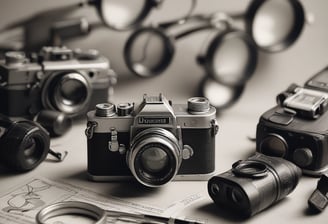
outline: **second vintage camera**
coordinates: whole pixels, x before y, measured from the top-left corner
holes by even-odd
[[[292,84],[288,89],[277,96],[278,105],[264,113],[261,117],[257,126],[256,142],[258,151],[267,155],[282,157],[291,161],[302,168],[304,174],[318,176],[328,170],[328,113],[326,112],[328,103],[328,68],[326,68],[307,81],[303,87]]]
[[[209,105],[207,98],[197,97],[189,99],[187,104],[173,104],[160,94],[159,96],[149,96],[145,95],[141,104],[135,107],[134,103],[110,104],[98,104],[95,110],[89,112],[86,133],[88,141],[88,172],[92,180],[101,181],[129,179],[133,176],[141,183],[150,187],[158,187],[174,179],[191,180],[207,180],[215,169],[215,136],[219,130],[216,120],[216,111],[214,107]]]
[[[33,117],[42,110],[59,111],[71,117],[75,117],[84,114],[92,108],[98,103],[108,101],[108,95],[113,85],[116,81],[116,75],[110,68],[109,62],[107,58],[100,56],[98,52],[94,50],[83,51],[79,50],[74,51],[65,47],[44,47],[39,54],[27,58],[23,52],[7,52],[5,56],[5,62],[0,65],[0,100],[1,102],[0,113],[13,117]]]

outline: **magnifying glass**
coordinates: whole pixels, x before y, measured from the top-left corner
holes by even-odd
[[[156,8],[162,4],[163,0],[133,0],[135,1],[127,0],[93,0],[88,3],[95,5],[102,20],[109,28],[116,30],[124,30],[131,29],[140,25],[145,18],[149,15],[152,9]]]
[[[212,105],[218,109],[218,110],[227,108],[234,104],[239,99],[245,88],[245,85],[235,86],[230,86],[224,85],[218,82],[212,78],[207,76],[201,81],[199,90],[200,94],[208,99]]]
[[[277,52],[285,49],[294,43],[300,35],[303,29],[305,22],[305,14],[304,9],[300,1],[296,0],[253,0],[246,11],[247,31],[251,36],[259,49],[269,52]]]
[[[131,29],[139,26],[152,10],[160,6],[164,0],[136,0],[132,1],[124,0],[82,0],[80,3],[63,6],[43,11],[32,16],[12,23],[0,28],[0,33],[5,34],[14,30],[21,29],[25,29],[20,34],[23,43],[16,42],[12,43],[11,38],[6,39],[4,43],[0,42],[0,51],[14,50],[37,51],[43,46],[48,45],[60,45],[62,40],[88,35],[93,30],[105,26],[114,30],[121,31]],[[86,18],[75,18],[69,19],[65,18],[74,11],[87,6],[95,7],[100,18],[101,18],[101,22],[90,23]],[[34,35],[37,31],[38,35]]]
[[[149,27],[141,28],[132,33],[126,43],[124,50],[124,59],[129,69],[135,74],[141,77],[152,77],[161,74],[170,64],[174,56],[175,50],[175,42],[193,33],[205,30],[217,30],[217,34],[212,40],[205,55],[199,57],[199,62],[203,64],[208,74],[218,81],[228,85],[238,85],[247,81],[254,71],[257,61],[257,50],[252,40],[247,33],[235,29],[223,15],[222,19],[217,21],[218,14],[211,15],[198,15],[190,16],[183,20],[178,20],[160,24],[156,27]],[[170,29],[178,27],[188,22],[200,22],[201,24],[195,27],[174,34],[170,33]]]
[[[83,202],[75,201],[66,201],[64,202],[59,202],[48,206],[44,208],[37,214],[36,219],[36,224],[43,224],[60,222],[64,219],[66,223],[78,223],[85,224],[89,223],[100,224],[106,224],[106,212],[102,209],[95,205]]]
[[[166,224],[170,223],[189,224],[204,224],[201,222],[190,220],[175,219],[175,218],[153,215],[117,211],[105,210],[95,205],[89,203],[78,201],[64,201],[53,204],[47,206],[40,210],[36,216],[36,222],[37,224],[64,223],[94,224],[117,223],[130,223],[141,224],[145,223],[150,224]]]

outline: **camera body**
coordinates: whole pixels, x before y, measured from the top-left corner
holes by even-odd
[[[302,174],[301,169],[289,161],[276,157],[267,156],[257,152],[255,155],[245,160],[241,160],[234,163],[231,169],[221,174],[212,177],[208,182],[208,192],[215,204],[236,214],[245,217],[253,216],[278,201],[282,199],[292,192],[296,187]]]
[[[319,176],[328,170],[328,113],[326,113],[328,101],[328,93],[327,82],[328,78],[327,67],[305,83],[304,87],[302,87],[292,84],[288,89],[277,96],[278,105],[264,113],[261,117],[257,126],[256,143],[258,151],[267,155],[282,157],[293,162],[297,165],[302,168],[304,174]]]
[[[197,97],[189,99],[188,104],[173,104],[160,94],[158,97],[144,95],[143,102],[134,109],[135,104],[125,103],[116,105],[110,104],[99,104],[96,109],[87,114],[88,120],[86,132],[88,140],[88,172],[92,180],[99,181],[104,181],[130,179],[133,175],[138,181],[147,186],[156,187],[164,184],[173,179],[178,180],[207,180],[215,169],[215,136],[219,130],[216,120],[216,111],[214,107],[209,105],[208,99]]]
[[[33,117],[41,110],[50,110],[59,111],[72,117],[78,116],[84,114],[100,102],[107,102],[109,93],[113,85],[116,81],[116,75],[110,68],[108,59],[99,55],[98,51],[92,50],[85,51],[77,50],[73,51],[65,47],[44,47],[39,54],[35,54],[27,58],[23,52],[7,52],[5,56],[5,62],[0,65],[0,100],[2,104],[0,108],[0,113],[14,117]]]

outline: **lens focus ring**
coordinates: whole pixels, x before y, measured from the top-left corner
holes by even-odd
[[[172,180],[177,173],[182,161],[182,150],[177,138],[170,132],[164,129],[158,128],[149,128],[136,135],[131,144],[131,148],[127,155],[127,163],[132,173],[140,183],[150,187],[158,187]]]

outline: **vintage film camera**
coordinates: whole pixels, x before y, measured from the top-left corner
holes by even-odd
[[[42,110],[58,111],[70,117],[75,117],[85,114],[98,103],[108,101],[108,95],[116,81],[116,75],[110,68],[109,60],[101,55],[95,50],[77,50],[73,51],[65,47],[44,47],[39,54],[27,58],[23,52],[7,52],[5,56],[5,62],[0,65],[0,103],[1,101],[0,113],[13,117],[26,117],[33,118]]]
[[[277,157],[271,157],[258,153],[255,154],[255,155],[245,160],[238,161],[232,165],[232,169],[211,178],[208,182],[208,192],[213,201],[219,206],[243,217],[249,217],[254,215],[265,209],[285,197],[293,191],[297,185],[302,173],[300,168],[288,161]]]
[[[293,162],[297,165],[302,168],[304,174],[319,176],[328,170],[328,113],[326,112],[328,100],[328,68],[325,68],[306,82],[303,88],[293,84],[285,91],[277,96],[278,105],[264,113],[261,117],[257,126],[256,143],[258,151],[266,155],[282,157]]]
[[[215,136],[219,130],[216,120],[216,109],[209,105],[207,98],[195,97],[188,100],[188,104],[173,104],[160,94],[158,97],[144,95],[142,103],[134,109],[134,103],[123,103],[116,106],[112,104],[97,104],[96,109],[87,114],[88,119],[86,133],[88,141],[88,172],[92,180],[101,181],[129,179],[133,176],[141,183],[150,187],[158,187],[172,180],[207,180],[215,170]]]

